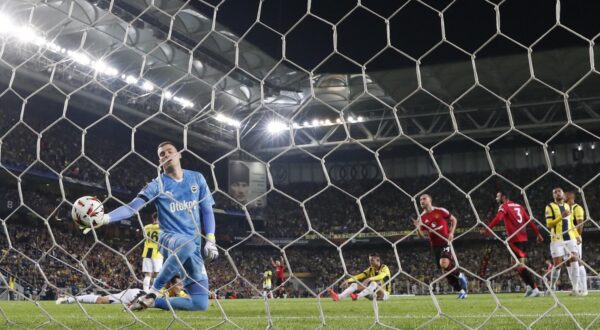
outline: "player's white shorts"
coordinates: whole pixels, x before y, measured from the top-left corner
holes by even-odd
[[[579,258],[582,259],[582,245],[584,244],[576,244],[577,248],[576,252],[577,252]],[[570,255],[566,254],[563,257],[563,259],[569,259]]]
[[[161,268],[162,268],[163,260],[162,258],[154,258],[156,259],[148,258],[143,258],[142,272],[147,273],[153,272],[157,273],[160,272]]]
[[[272,286],[270,285],[263,285],[263,290],[267,290],[268,291],[272,290]]]
[[[559,257],[568,256],[572,253],[578,253],[579,249],[576,240],[568,240],[566,241],[552,241],[550,244],[550,251],[553,258]]]
[[[133,288],[135,289],[127,289],[115,294],[112,294],[108,296],[111,304],[122,304],[120,303],[127,305],[134,301],[142,291],[141,289],[137,289]]]

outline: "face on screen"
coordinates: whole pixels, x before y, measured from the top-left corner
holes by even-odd
[[[229,187],[229,193],[236,201],[241,202],[246,202],[248,197],[249,187],[248,182],[238,181],[236,182],[232,182]]]

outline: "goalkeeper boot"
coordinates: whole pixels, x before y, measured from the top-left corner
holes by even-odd
[[[531,294],[530,297],[538,297],[542,295],[542,294],[538,288],[537,287],[533,289]]]
[[[329,294],[333,301],[339,301],[339,296],[333,289],[329,288],[328,291]]]
[[[140,311],[150,307],[153,307],[156,299],[156,295],[154,293],[150,293],[148,294],[140,297],[128,306],[132,311]]]

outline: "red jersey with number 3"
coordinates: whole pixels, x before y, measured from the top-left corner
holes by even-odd
[[[531,219],[525,208],[521,205],[508,200],[500,206],[496,217],[492,220],[488,226],[491,229],[503,219],[507,237],[511,237],[508,242],[524,242],[528,241],[528,238],[525,224]],[[533,220],[528,223],[536,235],[540,234]]]
[[[448,221],[451,215],[446,209],[438,207],[434,207],[430,212],[423,211],[420,216],[423,224],[420,228],[422,231],[427,232],[430,242],[431,246],[435,247],[448,245],[447,240],[449,233]]]

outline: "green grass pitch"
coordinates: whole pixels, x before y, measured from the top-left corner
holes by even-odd
[[[64,326],[74,329],[91,329],[114,328],[140,329],[150,327],[158,329],[183,329],[188,328],[203,329],[221,324],[220,329],[265,329],[268,325],[264,300],[223,300],[219,302],[230,323],[225,322],[220,310],[214,303],[207,312],[177,312],[175,318],[171,312],[153,309],[135,313],[138,320],[119,305],[82,305],[84,309],[77,305],[56,305],[52,302],[40,302],[39,307],[29,302],[0,302],[0,316],[5,319],[0,327],[58,329]],[[430,296],[404,297],[393,297],[387,302],[378,302],[380,322],[384,325],[404,329],[413,329],[421,326],[425,329],[458,329],[462,326],[449,318],[474,328],[479,327],[487,320],[482,329],[524,329],[524,325],[510,316],[506,310],[496,308],[496,303],[491,295],[469,295],[466,301],[458,301],[454,295],[438,296],[439,306],[446,316],[438,316]],[[325,298],[319,301],[315,299],[293,299],[268,301],[274,329],[314,329],[321,326],[319,303],[322,308],[326,329],[367,329],[374,324],[373,303],[367,300],[334,302]],[[600,293],[592,293],[586,297],[571,297],[564,293],[558,293],[560,305],[551,297],[524,299],[521,294],[502,294],[497,296],[503,306],[507,308],[522,322],[528,325],[537,320],[532,329],[578,329],[577,324],[567,315],[566,307],[583,328],[600,329]],[[57,321],[50,321],[45,312]],[[546,312],[546,316],[539,319]]]

